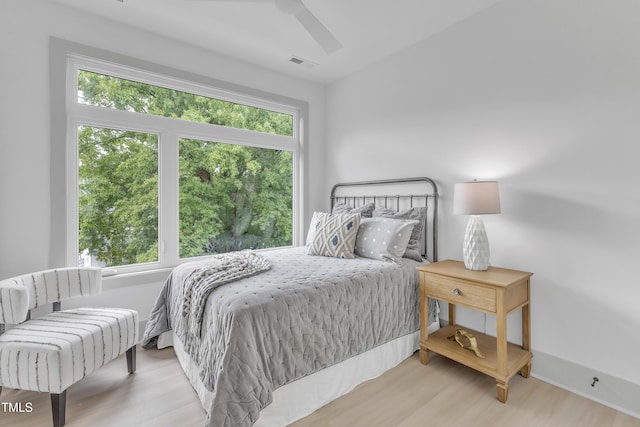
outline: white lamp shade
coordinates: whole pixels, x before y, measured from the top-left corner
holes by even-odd
[[[476,215],[491,214],[497,214],[501,212],[500,207],[500,202],[498,185],[498,181],[474,181],[472,182],[458,183],[454,185],[454,190],[453,213],[456,214]]]

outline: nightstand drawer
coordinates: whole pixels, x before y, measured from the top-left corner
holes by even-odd
[[[421,273],[425,276],[423,278],[426,288],[427,295],[455,304],[459,304],[492,313],[496,313],[496,292],[494,288],[480,286],[476,284],[472,284],[459,280],[425,273]]]

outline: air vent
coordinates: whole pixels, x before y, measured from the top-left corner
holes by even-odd
[[[319,65],[318,64],[300,57],[298,56],[293,56],[289,58],[290,62],[307,68],[311,68],[317,65]]]

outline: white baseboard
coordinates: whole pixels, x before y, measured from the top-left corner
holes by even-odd
[[[640,418],[640,385],[621,378],[600,372],[534,349],[533,351],[534,357],[532,361],[532,376],[549,383],[637,418]],[[592,387],[593,377],[599,378]]]

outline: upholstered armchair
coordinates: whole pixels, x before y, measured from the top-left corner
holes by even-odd
[[[61,301],[73,298],[101,293],[101,270],[97,268],[60,268],[20,276],[0,281],[0,394],[3,387],[50,393],[54,427],[65,425],[66,389],[96,369],[126,352],[126,356],[129,374],[135,371],[135,346],[138,339],[138,313],[133,310],[117,308],[81,308],[61,310]],[[53,303],[53,312],[38,318],[30,319],[31,309]]]

